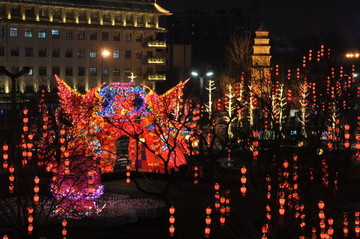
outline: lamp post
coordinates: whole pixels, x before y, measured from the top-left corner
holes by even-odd
[[[101,71],[102,69],[101,76],[101,81],[104,82],[104,59],[106,58],[111,54],[110,51],[109,51],[105,49],[101,52],[102,58],[102,67]]]
[[[200,81],[200,99],[202,103],[203,99],[203,94],[204,78],[207,77],[211,77],[214,73],[211,71],[207,72],[204,74],[199,74],[198,72],[194,71],[193,72],[192,70],[191,75],[195,77],[199,77]]]

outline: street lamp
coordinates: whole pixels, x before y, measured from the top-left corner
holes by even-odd
[[[104,59],[106,58],[111,54],[110,51],[109,51],[105,49],[101,52],[102,58],[102,74],[101,72],[102,76],[101,74],[102,79],[101,77],[102,83],[104,80],[104,74],[105,76],[104,71]]]
[[[207,77],[211,77],[214,73],[211,71],[207,72],[203,75],[198,73],[199,72],[193,71],[192,70],[191,75],[195,77],[199,77],[200,81],[200,98],[202,102],[203,98],[203,92],[204,78]]]

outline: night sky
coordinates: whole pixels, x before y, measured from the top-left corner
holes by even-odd
[[[315,34],[319,33],[322,29],[330,28],[347,37],[360,36],[360,0],[259,0],[263,17],[265,27],[274,35],[288,37],[302,36],[306,33]],[[210,11],[224,9],[230,9],[233,7],[244,9],[248,6],[254,3],[255,0],[166,0],[157,0],[158,4],[164,8],[174,13],[181,12],[192,9],[197,9],[205,11]]]

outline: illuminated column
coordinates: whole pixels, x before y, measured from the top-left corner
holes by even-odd
[[[53,16],[52,9],[50,6],[48,9],[48,17],[50,22],[53,22]]]
[[[24,5],[21,5],[20,8],[20,13],[22,20],[26,20],[25,12],[25,8]]]

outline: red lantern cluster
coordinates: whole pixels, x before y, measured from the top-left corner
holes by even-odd
[[[175,216],[174,218],[175,211],[175,207],[173,206],[172,205],[169,209],[170,216],[169,218],[169,222],[170,224],[169,229],[170,237],[174,237],[175,229],[174,222],[175,224]]]

